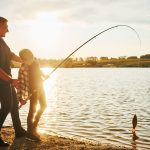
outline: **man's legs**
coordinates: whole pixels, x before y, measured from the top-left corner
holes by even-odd
[[[10,88],[12,89],[12,97],[13,105],[11,111],[11,115],[13,124],[15,131],[16,136],[19,135],[17,136],[22,136],[23,133],[24,135],[25,130],[22,128],[20,118],[19,116],[18,103],[16,92],[14,88],[15,87]]]
[[[12,104],[11,89],[9,84],[2,84],[4,85],[0,85],[0,101],[1,105],[0,112],[0,131],[6,118],[8,114],[11,110]]]
[[[8,83],[0,85],[0,101],[1,105],[0,112],[0,131],[1,133],[1,129],[6,118],[9,112],[11,111],[12,103],[11,89],[10,84],[6,84]],[[7,146],[10,144],[5,143],[1,138],[0,136],[0,146]]]

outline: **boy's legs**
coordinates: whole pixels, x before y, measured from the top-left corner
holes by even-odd
[[[34,117],[36,111],[37,103],[37,93],[34,93],[31,97],[30,102],[29,111],[27,119],[27,129],[29,133],[32,133],[33,131],[33,127],[34,129],[33,125]]]
[[[36,135],[34,133],[34,119],[33,121],[36,112],[37,102],[37,93],[34,93],[30,100],[30,104],[29,111],[27,119],[27,129],[29,134],[28,137],[29,138],[36,141],[40,141],[40,138]]]
[[[34,121],[34,126],[35,132],[37,127],[37,126],[42,114],[43,114],[44,111],[46,107],[46,98],[45,93],[43,88],[40,89],[39,98],[38,96],[40,107],[36,114]]]

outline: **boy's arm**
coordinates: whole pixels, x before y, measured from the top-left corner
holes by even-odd
[[[25,81],[23,77],[24,75],[23,76],[23,71],[21,69],[22,69],[22,65],[21,67],[19,70],[18,75],[18,79],[20,83],[20,85],[18,89],[17,90],[17,97],[20,103],[19,109],[24,105],[25,105],[27,101],[23,99],[23,93],[25,93],[21,90],[24,90],[22,88],[22,84],[26,82]]]
[[[46,75],[40,70],[40,75],[43,77]]]
[[[44,80],[47,80],[50,76],[49,75],[45,75],[40,69],[40,65],[36,58],[35,58],[37,66],[40,72],[40,76],[44,78]]]

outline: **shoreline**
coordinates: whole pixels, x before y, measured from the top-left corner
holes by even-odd
[[[12,127],[3,127],[2,130],[2,138],[10,144],[11,144],[9,148],[0,148],[0,150],[42,150],[40,149],[47,150],[128,150],[130,149],[124,146],[118,146],[110,144],[97,143],[91,142],[79,141],[79,140],[62,137],[53,135],[49,135],[44,133],[40,133],[41,138],[41,142],[35,142],[25,138],[22,138],[14,139],[14,131]]]

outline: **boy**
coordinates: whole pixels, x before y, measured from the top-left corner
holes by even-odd
[[[24,105],[28,99],[30,100],[30,104],[29,111],[27,119],[27,130],[30,135],[31,135],[32,139],[35,137],[35,140],[40,140],[40,138],[36,131],[38,123],[46,107],[46,99],[44,90],[43,85],[42,77],[46,79],[49,77],[45,75],[41,72],[39,65],[37,61],[34,57],[31,51],[27,49],[24,49],[20,51],[19,55],[23,62],[21,67],[19,71],[19,75],[18,78],[20,82],[20,88],[19,88],[17,93],[19,101],[20,101],[21,105]],[[40,105],[40,109],[37,111],[36,112],[37,104],[38,102]]]

